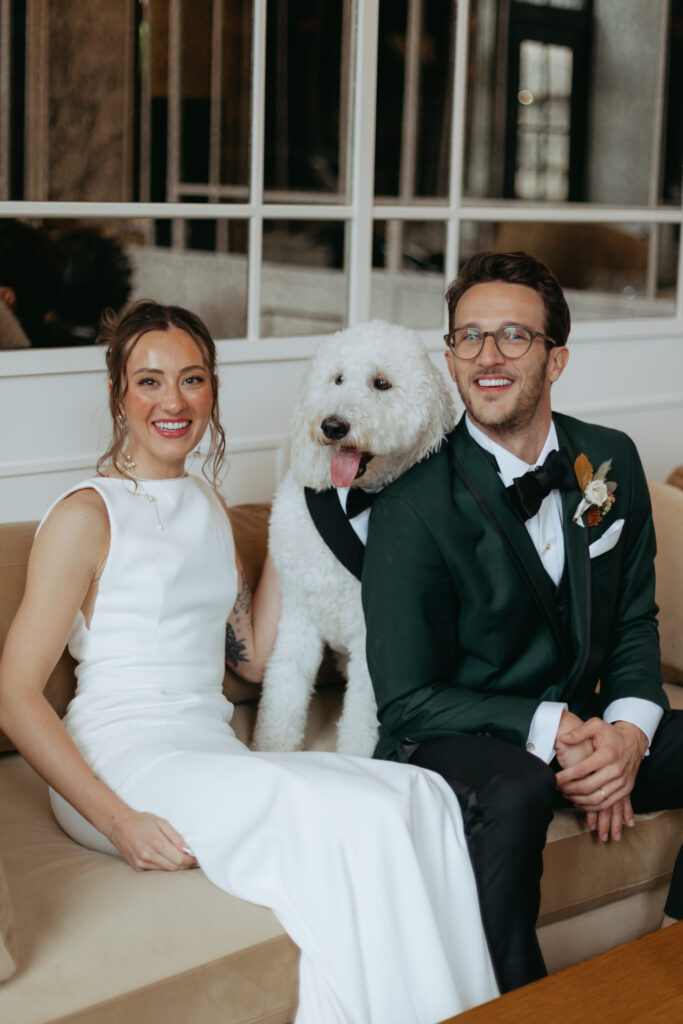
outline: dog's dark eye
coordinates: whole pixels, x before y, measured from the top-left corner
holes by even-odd
[[[382,391],[391,389],[392,385],[387,379],[381,376],[379,376],[374,379],[374,388]]]
[[[336,385],[340,385],[344,382],[344,378],[342,374],[339,374],[335,377],[334,382]]]

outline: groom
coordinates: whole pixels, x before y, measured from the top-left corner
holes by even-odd
[[[568,364],[569,311],[561,288],[547,268],[525,253],[479,253],[470,259],[447,293],[450,326],[445,360],[467,412],[439,452],[404,475],[379,496],[372,511],[363,575],[368,663],[376,693],[381,730],[376,756],[418,764],[443,774],[460,800],[492,957],[503,992],[546,974],[535,933],[545,835],[555,807],[569,802],[584,811],[602,840],[620,838],[623,825],[633,824],[633,812],[683,806],[683,712],[671,712],[661,684],[653,566],[655,542],[647,485],[635,446],[625,434],[551,412],[551,388]],[[683,917],[683,859],[681,855],[666,908],[669,917]]]

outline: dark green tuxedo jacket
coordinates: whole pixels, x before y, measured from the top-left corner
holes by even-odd
[[[403,744],[458,733],[486,733],[523,747],[535,711],[542,700],[567,701],[570,709],[583,718],[598,714],[616,697],[642,697],[668,709],[661,681],[654,583],[655,540],[647,485],[635,445],[624,433],[555,414],[559,442],[573,460],[583,451],[595,469],[608,458],[613,459],[609,478],[617,482],[615,505],[596,527],[582,527],[571,520],[582,496],[578,487],[562,494],[568,607],[563,609],[561,593],[544,569],[525,527],[515,512],[489,456],[471,439],[463,418],[438,453],[412,469],[380,494],[372,509],[362,582],[369,668],[377,698],[381,732],[375,756],[405,760]],[[590,560],[587,547],[619,518],[626,520],[615,548]]]

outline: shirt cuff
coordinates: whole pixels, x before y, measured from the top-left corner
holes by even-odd
[[[525,749],[549,764],[555,755],[555,742],[562,713],[569,706],[565,703],[545,701],[540,703],[531,721]]]
[[[603,720],[611,725],[617,721],[625,721],[641,729],[648,739],[648,746],[645,756],[649,755],[651,743],[664,713],[662,708],[653,702],[642,698],[634,697],[613,700],[606,708],[603,714]]]

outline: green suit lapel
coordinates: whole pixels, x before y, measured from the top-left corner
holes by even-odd
[[[456,476],[466,486],[477,502],[482,512],[499,532],[513,561],[533,596],[556,641],[568,667],[574,658],[568,645],[562,620],[557,607],[556,588],[544,568],[524,524],[512,506],[495,467],[489,460],[488,454],[469,436],[463,415],[453,434],[450,449],[451,460]],[[577,497],[571,512],[579,501]]]
[[[575,655],[567,685],[569,691],[580,681],[589,653],[592,608],[591,603],[591,580],[589,546],[589,530],[585,523],[583,528],[573,521],[573,516],[582,496],[577,482],[574,489],[562,493],[563,529],[565,548],[565,561],[570,593],[572,639]],[[565,449],[573,464],[579,452],[575,449],[559,421],[554,419],[560,447]]]

